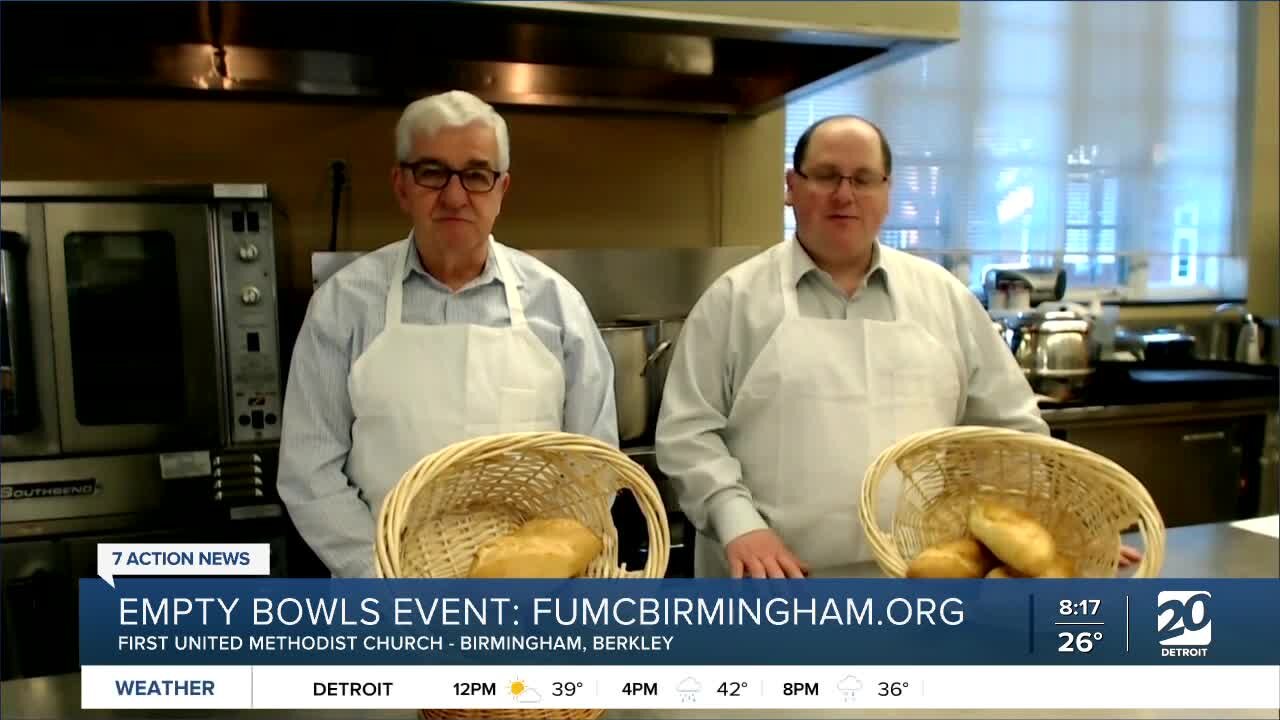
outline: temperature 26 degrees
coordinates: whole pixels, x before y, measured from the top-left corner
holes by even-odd
[[[1095,645],[1103,639],[1103,631],[1065,631],[1057,633],[1059,640],[1058,653],[1089,653],[1094,649]]]

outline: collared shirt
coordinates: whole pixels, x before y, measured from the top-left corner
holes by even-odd
[[[563,430],[594,437],[615,447],[618,443],[612,360],[582,295],[564,278],[534,257],[492,242],[482,274],[455,293],[424,270],[417,252],[410,251],[403,265],[399,262],[410,237],[362,256],[322,284],[313,295],[293,351],[283,411],[278,490],[301,534],[336,575],[368,576],[373,558],[373,513],[346,476],[346,466],[354,418],[348,388],[349,371],[384,328],[387,296],[392,279],[403,284],[402,322],[428,325],[459,324],[509,327],[510,314],[492,248],[503,247],[510,257],[514,272],[529,328],[562,365],[565,378]]]
[[[847,299],[828,274],[818,269],[801,244],[792,238],[736,266],[717,279],[696,304],[684,324],[667,376],[655,442],[659,468],[673,483],[682,509],[696,528],[715,537],[731,539],[747,531],[766,527],[742,484],[741,466],[728,452],[723,436],[735,397],[753,363],[784,317],[778,268],[784,253],[792,253],[799,313],[807,318],[903,320],[894,316],[895,306],[929,307],[948,314],[955,330],[936,338],[949,347],[963,377],[963,405],[956,424],[988,425],[1048,434],[1048,426],[1041,418],[1034,394],[1011,353],[991,327],[990,317],[974,295],[959,281],[935,263],[875,244],[872,267],[861,287]],[[893,293],[917,293],[924,303],[893,303]]]
[[[846,319],[861,318],[888,321],[894,320],[886,270],[881,260],[882,254],[878,243],[874,245],[870,268],[860,287],[855,290],[851,297],[846,296],[829,273],[820,269],[799,242],[790,242],[794,274],[792,279],[795,284],[799,310],[804,317],[831,319]]]

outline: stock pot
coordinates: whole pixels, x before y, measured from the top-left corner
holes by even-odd
[[[661,404],[663,386],[669,367],[671,351],[682,327],[682,318],[647,318],[639,316],[626,316],[598,326],[613,362],[614,370],[614,383],[619,439],[624,446],[651,439]]]

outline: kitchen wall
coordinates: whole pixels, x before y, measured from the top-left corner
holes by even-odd
[[[369,250],[403,237],[409,228],[390,192],[394,126],[402,108],[322,103],[258,103],[220,100],[20,99],[0,104],[0,177],[7,179],[135,180],[268,183],[281,213],[278,242],[283,347],[290,348],[311,292],[311,252],[328,249],[331,231],[329,162],[340,159],[348,164],[349,184],[344,193],[337,243],[338,250]],[[782,235],[781,164],[782,111],[755,120],[729,121],[670,115],[616,115],[503,108],[512,136],[513,183],[494,233],[501,241],[519,248],[647,248],[769,244]]]
[[[1255,312],[1270,316],[1280,315],[1280,98],[1277,93],[1280,88],[1280,2],[1264,2],[1253,5],[1257,15],[1255,31],[1258,61],[1255,67],[1253,99],[1251,169],[1249,305]]]
[[[310,288],[308,253],[327,248],[330,236],[329,161],[346,160],[351,181],[343,200],[338,249],[371,249],[404,236],[408,227],[391,194],[389,173],[393,160],[393,130],[400,108],[333,104],[73,99],[6,101],[0,109],[0,174],[7,179],[141,179],[207,181],[259,181],[268,183],[289,223],[283,249],[290,270],[284,281],[291,288]],[[722,165],[726,126],[710,119],[667,116],[613,116],[521,111],[506,113],[512,136],[513,183],[495,232],[505,243],[528,248],[595,247],[695,247],[719,244]],[[729,164],[742,164],[741,151]]]

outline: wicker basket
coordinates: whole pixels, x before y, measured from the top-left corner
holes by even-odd
[[[862,524],[878,565],[890,577],[904,577],[910,560],[926,547],[967,536],[967,510],[978,499],[998,498],[1033,515],[1052,533],[1061,553],[1074,560],[1080,577],[1115,577],[1118,565],[1121,534],[1135,526],[1143,539],[1143,557],[1134,570],[1133,577],[1156,577],[1163,564],[1166,527],[1150,495],[1138,480],[1113,461],[1075,445],[1043,435],[998,428],[965,426],[926,431],[908,436],[885,449],[864,475],[860,508]],[[893,473],[900,473],[902,485],[892,516],[892,528],[887,531],[877,522],[881,484]]]
[[[378,577],[465,578],[477,549],[490,539],[510,533],[530,519],[541,517],[572,517],[595,531],[602,539],[603,549],[583,574],[590,578],[664,578],[670,553],[670,532],[665,507],[649,473],[619,450],[588,436],[557,432],[524,432],[480,437],[451,445],[425,457],[408,470],[388,495],[377,518],[376,543]],[[618,534],[611,515],[611,502],[620,490],[629,490],[645,516],[649,541],[645,567],[633,571],[618,564]],[[599,718],[604,710],[524,708],[468,710],[420,710],[422,718],[506,718],[523,720],[561,718]]]

